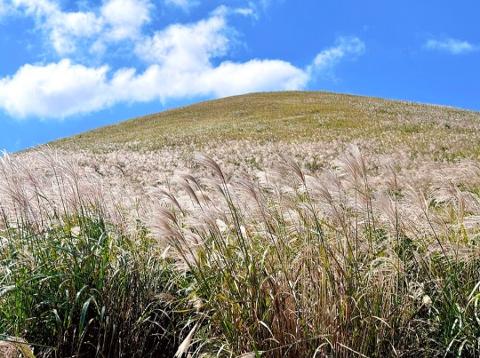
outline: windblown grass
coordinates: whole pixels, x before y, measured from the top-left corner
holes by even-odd
[[[154,357],[172,357],[183,335],[180,324],[185,317],[184,313],[175,311],[177,306],[182,300],[181,281],[173,271],[173,264],[162,258],[142,232],[135,237],[125,237],[108,227],[101,215],[83,215],[68,218],[65,223],[44,228],[40,232],[24,224],[20,227],[6,229],[1,240],[5,241],[0,252],[0,258],[2,277],[0,283],[0,331],[4,336],[22,337],[33,346],[38,357],[105,356]]]
[[[1,162],[3,177],[3,189],[10,200],[2,202],[0,225],[0,340],[15,342],[21,337],[32,347],[37,357],[149,357],[172,357],[185,334],[189,324],[187,315],[190,309],[185,288],[189,286],[187,278],[175,270],[174,261],[163,256],[159,247],[147,233],[147,229],[139,223],[127,233],[121,226],[111,224],[113,219],[95,197],[89,197],[72,171],[59,172],[66,163],[44,156],[55,175],[48,178],[53,184],[49,191],[42,191],[40,184],[29,170],[13,159],[5,157]]]
[[[197,125],[206,134],[173,132],[172,139],[184,138],[177,146],[155,142],[154,123],[144,120],[113,129],[105,152],[97,146],[102,131],[89,134],[79,142],[95,149],[76,153],[46,149],[0,158],[0,338],[28,343],[39,357],[121,356],[208,357],[417,356],[480,356],[480,197],[480,173],[475,147],[468,144],[475,139],[476,114],[424,106],[361,101],[357,98],[318,95],[324,100],[285,93],[280,111],[313,110],[296,122],[275,122],[273,114],[264,123],[251,119],[245,132],[227,125],[217,135],[230,141],[214,142],[225,109],[221,101],[202,107],[208,114],[215,113],[210,126]],[[147,142],[158,148],[155,152],[110,149],[124,145],[124,128],[144,128]],[[329,117],[329,112],[317,112],[329,103],[377,114],[376,120],[360,125],[348,116]],[[362,151],[347,144],[355,134],[377,133],[371,142],[361,136]],[[210,155],[191,156],[196,144],[190,141],[190,134],[202,143],[200,147]],[[443,129],[438,113],[462,119]],[[258,107],[270,101],[271,95],[253,97]],[[448,149],[439,150],[442,136],[451,135]],[[311,130],[313,117],[321,125],[323,134]],[[401,129],[392,119],[402,115],[407,119]],[[408,143],[396,153],[393,139]],[[271,131],[281,140],[275,143],[265,141]],[[333,143],[322,142],[339,134],[338,140]],[[278,103],[271,103],[267,110],[273,112]],[[261,126],[252,134],[252,122]],[[59,144],[69,148],[69,141]]]
[[[477,308],[480,297],[480,254],[477,231],[468,231],[464,224],[466,196],[474,200],[478,210],[478,197],[457,193],[459,200],[434,204],[413,189],[399,187],[395,180],[382,193],[371,186],[365,159],[354,149],[340,161],[341,170],[322,178],[308,177],[295,162],[287,160],[280,176],[262,184],[247,178],[232,181],[213,160],[204,157],[199,160],[215,172],[214,181],[205,187],[192,177],[186,176],[184,187],[192,196],[193,208],[188,211],[172,198],[172,212],[163,212],[158,228],[159,235],[167,237],[196,280],[196,294],[204,305],[203,312],[207,316],[204,331],[207,350],[234,356],[245,353],[275,357],[347,356],[441,356],[446,355],[473,356],[479,354],[480,321]],[[403,217],[402,211],[416,199],[416,209],[409,208],[409,216],[418,213],[417,222],[410,222],[411,217]],[[444,214],[454,220],[446,223]]]

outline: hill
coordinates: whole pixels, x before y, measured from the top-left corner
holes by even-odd
[[[0,340],[8,341],[8,350],[27,349],[31,343],[38,357],[116,356],[287,358],[322,356],[403,357],[480,356],[479,279],[480,255],[480,114],[451,108],[336,94],[291,92],[254,94],[211,101],[124,122],[69,138],[30,151],[0,157]]]
[[[319,92],[281,92],[251,94],[210,101],[134,119],[52,143],[52,145],[67,149],[80,148],[100,152],[107,152],[126,148],[143,151],[158,150],[172,147],[193,146],[199,150],[206,145],[222,144],[231,141],[250,141],[262,143],[283,142],[326,142],[347,143],[352,141],[367,144],[376,151],[385,152],[402,150],[433,155],[439,158],[473,157],[478,158],[480,151],[480,113],[445,107],[379,99],[375,98]]]

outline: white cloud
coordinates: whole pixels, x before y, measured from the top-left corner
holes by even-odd
[[[77,40],[83,38],[88,38],[100,32],[102,28],[102,20],[98,18],[92,12],[71,12],[67,13],[59,12],[50,17],[48,23],[52,45],[57,53],[64,55],[74,52],[76,49]]]
[[[170,69],[157,65],[151,65],[145,72],[138,74],[132,69],[126,69],[116,72],[110,83],[110,93],[114,94],[115,100],[129,102],[145,102],[155,100],[165,101],[182,98],[192,98],[200,96],[209,96],[218,97],[257,91],[299,89],[304,87],[308,79],[304,71],[286,62],[277,60],[253,60],[245,63],[237,63],[225,62],[217,67],[213,67],[197,72],[170,72]]]
[[[104,22],[109,25],[108,36],[116,40],[120,40],[128,38],[135,38],[139,36],[144,25],[150,21],[150,11],[153,6],[149,1],[143,0],[107,0],[101,8],[101,17]]]
[[[63,12],[56,2],[48,0],[13,0],[12,5],[17,9],[23,10],[26,14],[35,18],[40,29],[47,33],[51,43],[56,52],[62,55],[74,52],[76,48],[76,40],[79,38],[90,37],[100,32],[103,26],[102,19],[98,18],[93,12]]]
[[[245,62],[217,61],[228,53],[230,41],[226,8],[218,8],[209,18],[190,24],[177,24],[171,25],[149,37],[143,36],[135,49],[135,54],[148,64],[143,73],[134,68],[125,68],[110,70],[108,66],[88,67],[67,59],[44,65],[24,65],[12,76],[0,79],[0,107],[12,116],[21,118],[25,117],[60,118],[100,110],[121,102],[127,103],[144,102],[157,100],[163,102],[176,99],[202,97],[216,97],[260,91],[279,90],[296,90],[305,88],[311,79],[324,71],[328,71],[342,59],[357,56],[365,51],[365,45],[357,38],[340,38],[334,46],[319,53],[307,68],[299,68],[286,61],[274,59],[253,59]],[[131,25],[138,30],[149,19],[145,11],[143,20]],[[70,20],[69,28],[74,33],[79,33],[74,20]],[[122,13],[109,14],[115,18],[122,18]],[[124,0],[109,0],[109,3]],[[82,18],[78,22],[88,21]],[[129,21],[120,21],[123,25]]]
[[[45,66],[25,65],[20,68],[13,77],[8,77],[0,80],[0,106],[6,110],[10,115],[17,117],[33,116],[46,117],[63,117],[78,113],[84,113],[99,109],[106,105],[106,100],[103,93],[107,90],[106,77],[108,70],[107,66],[96,68],[88,68],[81,65],[74,65],[68,60],[63,60],[58,63],[49,64]]]
[[[327,71],[336,65],[340,61],[347,56],[352,57],[356,57],[363,54],[365,51],[365,45],[359,38],[355,37],[340,37],[337,41],[335,46],[331,47],[320,52],[315,58],[309,69],[310,72],[323,72]]]
[[[149,62],[156,63],[169,68],[173,70],[190,71],[200,70],[210,66],[210,60],[214,57],[220,56],[225,54],[228,48],[229,41],[226,32],[226,21],[224,15],[215,15],[206,20],[202,20],[196,23],[190,24],[177,24],[169,26],[165,30],[155,33],[151,38],[145,38],[143,42],[138,44],[136,48],[136,52],[139,57]]]
[[[233,9],[233,12],[240,15],[248,17],[250,16],[253,17],[257,17],[257,15],[254,9],[250,7],[245,7],[241,8],[237,8]]]
[[[199,79],[198,84],[201,88],[206,88],[208,92],[220,97],[251,92],[281,90],[296,90],[305,88],[309,78],[308,74],[302,69],[296,67],[288,62],[279,60],[252,60],[243,63],[224,62],[217,67],[209,70],[202,74]]]
[[[91,68],[81,65],[77,65],[68,60],[63,60],[57,63],[52,63],[44,66],[26,65],[20,68],[14,76],[0,80],[0,107],[13,117],[22,118],[32,116],[43,118],[64,118],[72,115],[90,112],[106,108],[120,102],[146,102],[155,100],[164,101],[182,98],[193,98],[199,96],[210,96],[217,97],[251,92],[273,90],[294,90],[304,88],[308,80],[308,73],[287,62],[278,60],[252,60],[245,63],[225,62],[218,66],[195,72],[171,72],[171,69],[155,64],[148,67],[143,73],[137,74],[136,70],[131,68],[120,69],[108,78],[108,67]]]
[[[435,50],[447,52],[451,54],[457,55],[469,53],[478,50],[478,47],[472,44],[467,41],[450,38],[441,40],[433,39],[428,40],[425,44],[425,48],[431,50]]]
[[[79,49],[88,49],[90,53],[102,54],[113,43],[126,40],[136,42],[148,37],[143,32],[144,26],[150,22],[152,10],[156,8],[151,0],[104,0],[100,6],[90,11],[62,11],[58,0],[9,0],[12,7],[35,19],[38,28],[46,34],[50,44],[60,56],[72,55]],[[247,7],[243,8],[229,8],[225,6],[219,6],[212,14],[216,22],[231,14],[236,14],[244,16],[256,16],[254,8]],[[196,0],[165,0],[166,3],[188,9],[198,3]],[[4,0],[0,0],[0,12],[2,8]],[[190,35],[196,36],[196,32]]]
[[[63,11],[55,0],[12,0],[13,7],[24,11],[26,15],[31,16],[35,19],[40,29],[47,33],[52,46],[58,54],[63,55],[71,54],[76,51],[78,40],[89,39],[93,42],[92,46],[100,48],[105,42],[139,38],[143,26],[150,21],[150,12],[153,6],[148,0],[106,0],[97,11],[85,11],[67,12]]]

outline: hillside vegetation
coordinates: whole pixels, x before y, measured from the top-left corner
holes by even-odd
[[[480,114],[449,108],[335,94],[294,92],[247,95],[217,100],[128,121],[53,143],[48,146],[0,158],[0,352],[23,352],[23,356],[54,357],[354,357],[435,357],[480,355]]]
[[[457,157],[473,156],[477,159],[480,154],[480,113],[451,108],[356,96],[317,92],[283,92],[244,95],[211,101],[123,122],[119,124],[99,129],[54,143],[54,145],[64,148],[81,148],[98,151],[108,151],[127,148],[143,151],[156,150],[168,147],[194,146],[197,150],[208,144],[244,140],[264,143],[301,141],[336,142],[362,141],[373,144],[380,151],[397,151],[404,148],[417,152]]]

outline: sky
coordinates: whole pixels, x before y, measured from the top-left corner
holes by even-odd
[[[480,111],[480,0],[362,0],[99,0],[0,0],[0,150],[15,151],[130,118],[209,99],[252,92],[290,90],[322,90],[446,105]]]

